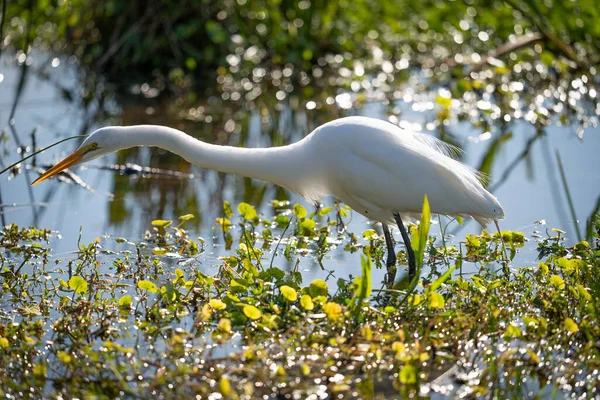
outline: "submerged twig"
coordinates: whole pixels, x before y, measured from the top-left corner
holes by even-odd
[[[1,190],[0,191],[0,220],[2,224],[2,227],[6,226],[6,218],[4,214],[4,210],[2,197]]]
[[[560,155],[558,150],[556,150],[556,157],[559,170],[563,186],[567,199],[571,216],[574,226],[575,232],[577,235],[578,241],[582,241],[583,239],[581,234],[572,199],[566,178]]]
[[[509,165],[505,170],[499,180],[493,185],[489,186],[489,191],[492,192],[496,191],[506,181],[517,165],[523,161],[529,154],[534,143],[539,139],[544,136],[542,130],[539,130],[537,134],[528,140],[524,149]]]

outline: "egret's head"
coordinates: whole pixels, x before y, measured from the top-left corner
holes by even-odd
[[[32,185],[39,183],[51,177],[72,166],[87,162],[100,157],[113,153],[123,147],[122,143],[118,146],[118,139],[120,127],[105,127],[97,130],[88,136],[77,150],[48,170],[33,182]]]
[[[499,220],[500,218],[500,220],[505,218],[505,214],[502,206],[497,199],[493,196],[492,197],[492,204],[491,204],[493,215],[494,213],[494,219]]]

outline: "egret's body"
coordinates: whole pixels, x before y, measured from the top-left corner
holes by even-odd
[[[118,150],[138,146],[153,146],[168,150],[201,167],[251,177],[282,186],[310,200],[317,200],[327,195],[333,195],[367,218],[383,223],[389,252],[391,240],[387,225],[398,223],[406,243],[408,238],[403,228],[400,217],[415,216],[420,213],[424,195],[428,195],[431,211],[437,214],[471,216],[483,224],[504,217],[503,209],[495,197],[484,188],[476,171],[450,157],[454,148],[428,135],[406,131],[391,123],[366,117],[349,117],[332,121],[319,127],[300,141],[286,146],[261,149],[251,149],[207,144],[172,128],[148,125],[125,127],[109,127],[100,129],[89,136],[75,153],[60,162],[33,183],[37,183],[72,165],[91,160]]]

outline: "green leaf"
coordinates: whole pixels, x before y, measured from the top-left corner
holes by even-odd
[[[308,376],[310,373],[310,367],[307,363],[303,363],[301,366],[301,371],[304,376]]]
[[[430,208],[427,196],[425,194],[423,202],[422,215],[420,223],[418,230],[419,234],[419,246],[416,250],[413,246],[414,250],[418,251],[420,260],[417,260],[417,264],[423,265],[423,258],[424,252],[426,245],[431,222],[431,217]]]
[[[163,248],[157,247],[155,247],[152,251],[154,255],[158,256],[162,256],[166,254],[168,251],[168,250]]]
[[[504,336],[505,339],[516,338],[520,337],[522,336],[522,332],[520,328],[516,325],[512,323],[510,324],[509,324],[505,333]]]
[[[290,220],[288,216],[284,215],[278,215],[275,217],[275,221],[280,228],[284,228],[285,227],[289,224]]]
[[[238,206],[238,211],[243,218],[247,220],[254,220],[257,216],[257,214],[255,208],[251,205],[247,203],[243,202],[241,202]]]
[[[340,304],[333,302],[328,302],[322,305],[323,310],[327,315],[329,320],[336,320],[342,316],[343,309],[342,308]]]
[[[443,108],[448,109],[450,106],[452,102],[452,98],[444,97],[441,96],[441,95],[437,95],[439,96],[436,96],[436,103],[443,107]]]
[[[433,292],[437,290],[451,275],[455,268],[455,266],[454,266],[450,268],[429,286],[429,290]]]
[[[154,226],[156,226],[160,228],[165,228],[172,224],[172,221],[170,220],[154,220],[150,223]]]
[[[410,364],[405,364],[402,368],[399,375],[399,379],[402,384],[416,384],[417,380],[417,370],[414,366]]]
[[[132,297],[129,295],[124,295],[126,296],[122,296],[119,300],[119,306],[122,308],[128,308],[131,306],[132,302]]]
[[[445,302],[444,297],[440,294],[436,292],[431,292],[429,300],[429,308],[443,308],[445,304]]]
[[[593,298],[592,297],[585,287],[584,287],[581,285],[577,285],[577,289],[580,296],[584,299],[588,301],[589,301]]]
[[[365,240],[373,240],[378,238],[378,236],[375,230],[371,229],[368,229],[364,231],[362,235]]]
[[[313,297],[320,296],[327,296],[328,294],[328,288],[327,283],[323,280],[319,279],[317,279],[312,282],[311,283],[308,290],[310,295]]]
[[[137,285],[139,289],[146,290],[146,291],[154,293],[158,291],[158,287],[152,282],[147,280],[140,280]]]
[[[254,306],[250,305],[245,305],[243,308],[243,312],[246,316],[247,317],[252,320],[256,320],[260,318],[262,316],[262,312],[259,309]]]
[[[65,352],[60,351],[57,353],[57,357],[62,363],[67,364],[69,364],[72,360],[72,356]]]
[[[86,293],[88,289],[88,285],[86,281],[80,276],[75,275],[70,278],[68,283],[70,288],[72,289],[78,294],[82,295]]]
[[[312,233],[314,230],[316,226],[316,222],[311,219],[306,219],[300,223],[301,228],[307,233]]]
[[[332,207],[326,207],[319,209],[319,212],[318,212],[320,216],[324,216],[328,214],[328,213],[332,211]]]
[[[370,257],[361,256],[361,273],[362,271],[361,282],[360,297],[364,299],[368,298],[371,295],[372,291],[371,273],[372,267],[372,262]]]
[[[577,333],[579,330],[579,328],[577,324],[574,320],[570,318],[566,318],[564,321],[564,326],[569,332],[573,333]]]
[[[229,333],[229,335],[232,331],[232,327],[231,320],[227,318],[221,318],[218,323],[217,325],[217,329],[222,332]]]
[[[219,390],[221,394],[225,397],[229,397],[231,393],[231,386],[230,382],[228,378],[224,376],[222,376],[219,381]]]
[[[564,280],[559,276],[557,275],[553,275],[550,279],[551,283],[555,288],[559,289],[563,289],[565,286]]]
[[[307,212],[305,208],[300,204],[295,204],[293,208],[293,212],[295,216],[299,219],[302,219],[306,217],[307,216]]]
[[[192,214],[187,214],[179,217],[180,225],[187,221],[188,221],[195,218],[196,217]]]
[[[415,294],[417,293],[410,295],[408,299],[408,303],[414,305],[412,306],[417,306],[423,302],[423,298],[417,294]]]
[[[223,204],[223,208],[225,217],[228,218],[232,218],[233,214],[232,212],[231,205],[228,201],[224,201]]]
[[[300,302],[301,306],[306,310],[310,311],[314,309],[315,306],[310,295],[306,294],[305,294],[301,297]]]
[[[221,230],[225,233],[229,232],[230,229],[232,225],[229,219],[225,218],[216,218],[215,220],[217,224],[221,226]]]
[[[247,292],[248,288],[248,286],[245,281],[241,279],[237,280],[235,279],[231,279],[230,283],[231,291],[234,293],[242,293]]]
[[[47,369],[45,365],[41,363],[37,364],[36,363],[33,369],[33,375],[37,377],[45,377],[46,375]]]
[[[284,285],[279,288],[281,293],[287,300],[291,302],[295,302],[296,301],[298,296],[296,290],[289,286],[285,285]]]
[[[226,304],[222,301],[218,299],[211,299],[209,303],[212,308],[216,310],[223,310],[226,308]]]

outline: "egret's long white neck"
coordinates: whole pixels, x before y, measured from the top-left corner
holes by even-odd
[[[269,182],[298,192],[302,189],[296,184],[309,177],[310,163],[306,160],[302,146],[292,145],[270,148],[244,148],[209,144],[194,138],[178,130],[168,127],[152,125],[137,125],[139,126],[120,127],[119,138],[122,142],[122,148],[145,146],[159,147],[179,155],[188,161],[201,167],[228,173],[233,173]]]

